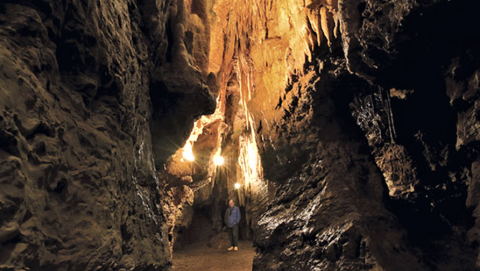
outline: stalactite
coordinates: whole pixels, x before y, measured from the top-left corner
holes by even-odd
[[[393,112],[391,104],[391,100],[390,93],[389,91],[385,91],[381,89],[380,90],[382,93],[385,92],[385,97],[386,108],[388,119],[388,123],[390,134],[391,143],[394,144],[395,144],[395,140],[396,136],[395,126],[393,116]]]

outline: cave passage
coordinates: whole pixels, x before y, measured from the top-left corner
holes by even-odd
[[[0,0],[0,271],[152,271],[233,270],[277,271],[364,270],[405,271],[472,271],[480,269],[480,43],[478,34],[480,1],[454,0]]]

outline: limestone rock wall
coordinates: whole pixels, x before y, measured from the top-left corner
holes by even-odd
[[[260,220],[256,230],[255,242],[259,253],[254,262],[254,270],[356,270],[380,268],[386,270],[425,270],[429,268],[422,260],[417,251],[410,246],[406,232],[396,218],[385,205],[386,187],[380,171],[372,158],[362,133],[349,113],[348,102],[357,90],[368,85],[346,71],[334,73],[327,70],[319,71],[317,66],[312,66],[312,71],[292,86],[291,92],[301,97],[289,116],[285,116],[283,126],[288,129],[278,128],[278,139],[275,143],[275,151],[290,161],[280,161],[274,170],[289,167],[281,173],[292,175],[286,179],[279,178],[280,185],[275,198]],[[328,65],[343,65],[339,62]]]
[[[478,45],[464,25],[474,25],[477,21],[471,9],[476,7],[460,2],[434,1],[339,1],[334,17],[338,19],[338,31],[331,43],[318,43],[311,49],[311,61],[307,60],[303,72],[291,75],[284,94],[280,92],[277,104],[266,106],[272,110],[269,118],[263,113],[255,114],[261,144],[263,165],[267,178],[280,184],[276,196],[256,228],[256,242],[260,249],[253,266],[255,270],[357,270],[361,269],[402,270],[476,270],[478,250],[477,203],[475,188],[478,154],[477,149],[475,112],[478,63]],[[328,6],[327,1],[318,1],[317,6]],[[278,263],[270,267],[266,262]]]
[[[161,182],[156,173],[157,161],[172,154],[173,146],[162,149],[152,147],[152,139],[159,139],[159,130],[168,138],[189,129],[198,116],[213,109],[215,102],[192,60],[193,51],[200,55],[201,49],[192,50],[194,36],[183,27],[190,20],[182,15],[184,1],[122,1],[75,1],[0,1],[0,270],[171,270],[171,258],[159,190]],[[181,82],[171,79],[180,74],[186,78],[188,88],[176,89]],[[166,67],[172,60],[176,69]],[[196,107],[192,108],[190,99],[194,99]],[[175,129],[168,125],[179,122]]]

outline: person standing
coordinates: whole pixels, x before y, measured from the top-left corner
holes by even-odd
[[[230,240],[231,246],[231,247],[227,249],[230,251],[235,250],[233,251],[238,251],[238,238],[239,234],[238,225],[240,221],[241,217],[240,211],[238,207],[236,207],[233,200],[229,200],[228,204],[229,206],[226,211],[224,219],[228,229],[228,235]]]

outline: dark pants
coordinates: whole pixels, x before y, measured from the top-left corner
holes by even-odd
[[[238,229],[238,225],[234,225],[232,228],[228,228],[228,234],[231,244],[231,246],[237,246],[238,248],[238,236],[239,232]]]

